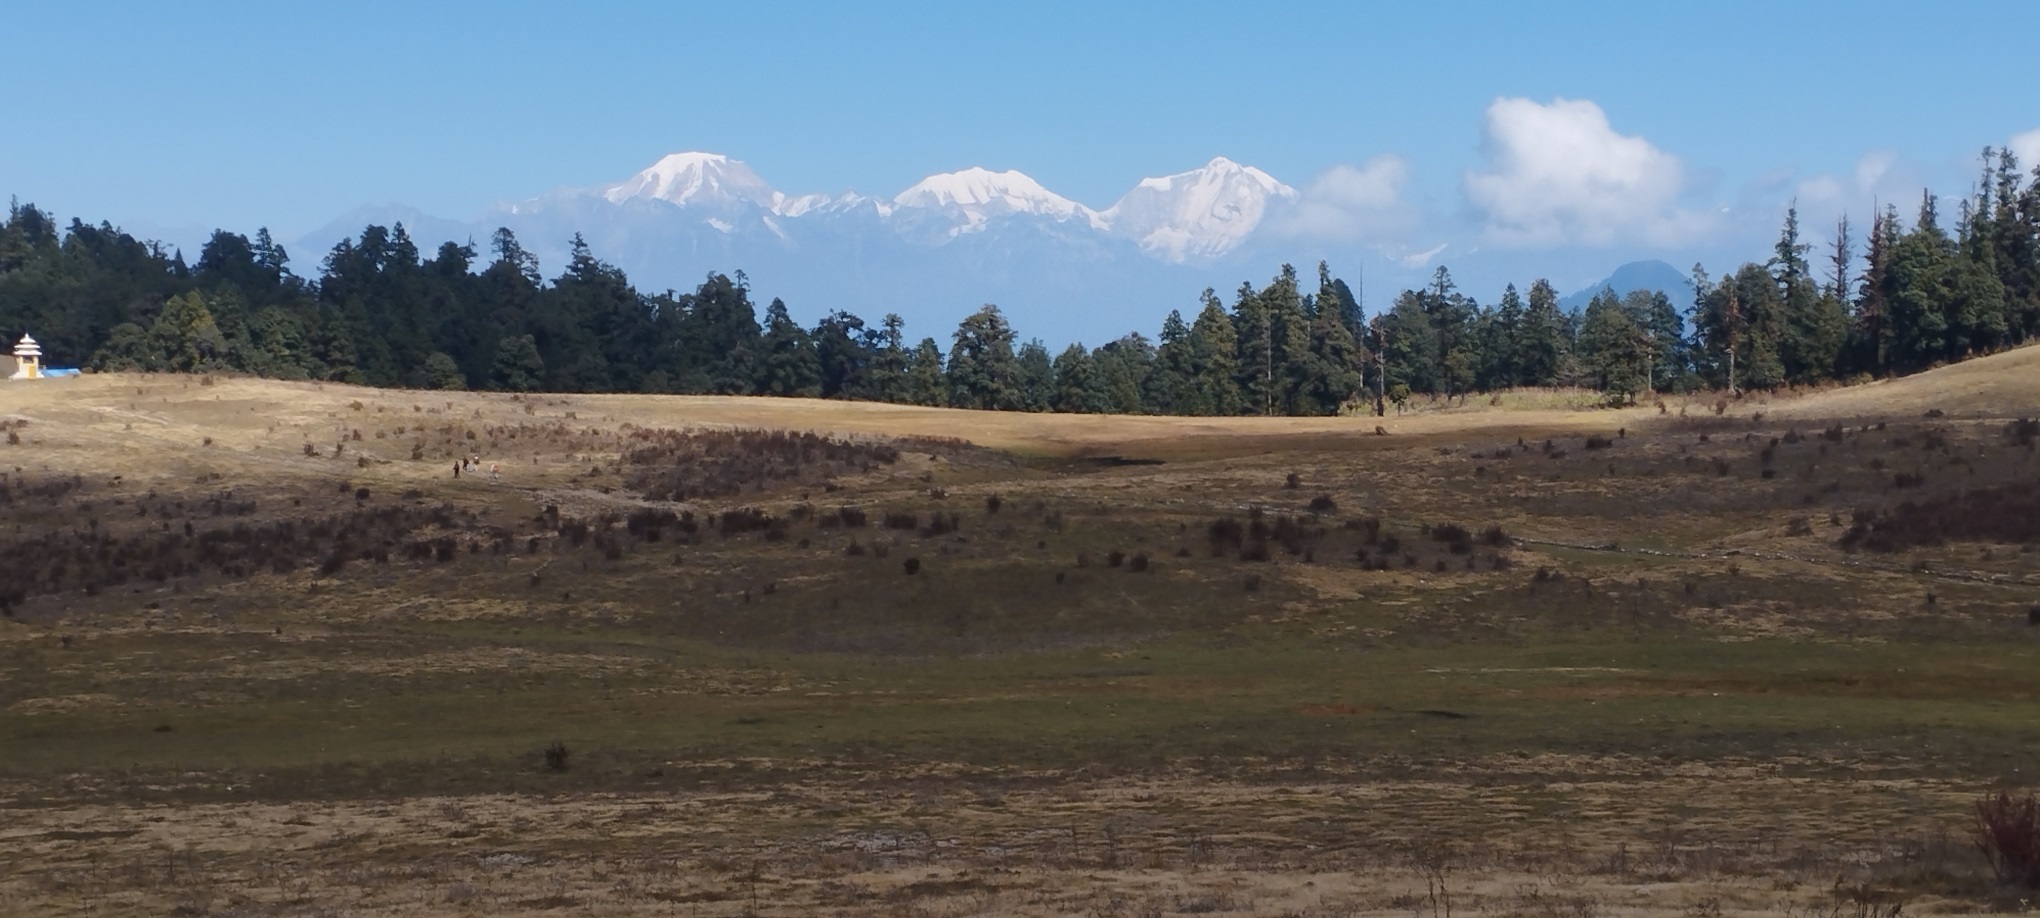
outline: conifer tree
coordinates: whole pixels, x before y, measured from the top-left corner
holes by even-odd
[[[1208,413],[1195,409],[1196,364],[1191,330],[1178,310],[1171,310],[1163,323],[1144,401],[1157,413],[1175,415]]]
[[[1580,362],[1596,388],[1624,399],[1643,388],[1649,377],[1648,362],[1651,355],[1647,334],[1612,291],[1605,287],[1591,299],[1583,313],[1578,344]]]
[[[1016,409],[1031,412],[1050,411],[1054,392],[1054,375],[1051,357],[1041,339],[1031,338],[1019,348],[1015,361],[1015,384],[1017,396]]]
[[[522,392],[537,391],[542,383],[546,369],[532,334],[513,337],[506,337],[498,343],[492,380],[497,387],[505,390]]]
[[[1228,315],[1212,289],[1207,288],[1202,295],[1202,307],[1188,337],[1193,379],[1188,402],[1191,414],[1229,416],[1241,414],[1244,409],[1241,389],[1238,382],[1241,372],[1238,341],[1234,319]]]
[[[1278,275],[1262,293],[1265,314],[1270,324],[1270,349],[1267,356],[1272,362],[1275,413],[1293,416],[1314,413],[1306,404],[1313,368],[1310,352],[1311,319],[1298,286],[1297,274],[1292,265],[1283,264]]]
[[[1091,353],[1080,343],[1073,343],[1053,360],[1054,383],[1053,410],[1059,413],[1100,413],[1104,408]]]
[[[443,352],[436,351],[427,357],[423,367],[430,388],[442,390],[462,390],[466,388],[465,379],[452,357]]]
[[[783,301],[775,297],[768,306],[758,364],[759,374],[756,390],[759,394],[801,397],[817,397],[820,393],[822,371],[811,337],[803,328],[792,320]]]
[[[818,394],[824,398],[868,397],[869,374],[874,355],[865,347],[866,328],[862,319],[853,314],[838,310],[824,317],[808,335],[812,341],[819,375]]]
[[[948,378],[951,391],[950,404],[956,407],[983,409],[1011,409],[1019,403],[1015,386],[1014,353],[1014,333],[996,306],[988,304],[959,324],[949,357]]]
[[[1557,385],[1561,361],[1569,350],[1564,317],[1558,304],[1558,293],[1548,281],[1540,278],[1532,284],[1517,340],[1515,366],[1518,385],[1547,387]]]
[[[905,346],[903,318],[894,313],[888,313],[865,346],[872,354],[866,396],[881,401],[919,403],[908,395],[908,375],[916,354]]]
[[[929,406],[945,406],[949,404],[949,384],[943,370],[943,356],[934,338],[924,338],[911,354],[902,383],[902,393],[906,403]]]
[[[1358,348],[1347,327],[1345,317],[1338,309],[1319,309],[1311,322],[1305,389],[1299,403],[1299,414],[1336,415],[1346,403],[1361,393]]]
[[[1476,374],[1476,387],[1487,390],[1504,389],[1518,385],[1519,336],[1524,322],[1523,300],[1514,283],[1509,283],[1494,309],[1484,313],[1477,332],[1481,362]]]
[[[1279,385],[1276,374],[1275,333],[1266,298],[1257,294],[1249,283],[1243,283],[1238,292],[1232,315],[1236,345],[1236,381],[1245,410],[1252,414],[1273,415],[1277,409]]]

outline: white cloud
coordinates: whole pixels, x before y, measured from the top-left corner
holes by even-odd
[[[1874,151],[1861,156],[1855,171],[1855,180],[1860,191],[1877,188],[1879,182],[1889,175],[1896,161],[1896,154],[1888,151]]]
[[[1681,209],[1677,202],[1687,183],[1683,163],[1640,137],[1623,135],[1612,129],[1602,109],[1592,101],[1558,99],[1547,105],[1523,98],[1498,98],[1487,108],[1483,129],[1484,168],[1464,177],[1465,196],[1484,218],[1488,239],[1510,246],[1601,245],[1638,242],[1662,246],[1686,244],[1707,233],[1713,222],[1707,214]]]
[[[1390,241],[1411,229],[1418,220],[1416,210],[1402,197],[1411,175],[1407,161],[1396,155],[1382,155],[1358,167],[1340,164],[1323,173],[1301,193],[1298,202],[1274,223],[1280,235],[1374,242]]]
[[[1410,253],[1396,258],[1397,262],[1406,268],[1417,268],[1423,266],[1448,248],[1448,244],[1440,244],[1426,251]]]
[[[1900,168],[1897,156],[1889,151],[1873,151],[1862,155],[1849,176],[1818,175],[1790,184],[1791,198],[1778,193],[1781,189],[1765,189],[1762,202],[1748,201],[1749,209],[1767,212],[1774,209],[1781,213],[1787,201],[1796,201],[1803,215],[1831,218],[1845,212],[1853,212],[1865,222],[1878,202],[1903,201],[1918,194],[1919,180]]]
[[[2023,169],[2030,170],[2036,163],[2040,163],[2040,128],[2014,136],[2009,142],[2008,146],[2016,155]]]

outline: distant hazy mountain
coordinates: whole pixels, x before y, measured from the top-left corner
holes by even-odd
[[[1298,202],[1298,191],[1254,168],[1220,157],[1195,170],[1143,180],[1108,208],[1097,210],[1057,194],[1023,173],[973,168],[929,177],[888,198],[853,193],[790,195],[776,189],[743,162],[716,153],[673,153],[621,182],[590,189],[565,189],[495,208],[469,221],[446,220],[396,206],[358,209],[295,241],[289,247],[302,271],[368,224],[402,224],[425,254],[444,241],[472,242],[484,250],[495,227],[509,226],[550,276],[563,264],[570,239],[580,233],[598,257],[622,267],[642,290],[690,289],[711,272],[745,271],[762,297],[782,296],[799,316],[846,308],[874,322],[886,312],[901,312],[913,333],[945,339],[958,320],[988,301],[1000,304],[1023,334],[1098,344],[1137,329],[1152,336],[1170,308],[1194,312],[1199,290],[1211,285],[1229,296],[1242,280],[1263,284],[1284,261],[1319,254],[1259,242],[1256,232]],[[1374,271],[1350,253],[1334,259],[1342,272]],[[1297,264],[1307,278],[1315,262]]]
[[[1658,291],[1665,294],[1675,306],[1683,310],[1693,301],[1693,289],[1689,276],[1663,261],[1647,260],[1627,263],[1619,267],[1608,277],[1561,298],[1560,306],[1567,311],[1576,313],[1582,311],[1597,293],[1604,289],[1610,289],[1619,297],[1636,290]]]

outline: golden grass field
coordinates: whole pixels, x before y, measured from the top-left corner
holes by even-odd
[[[217,377],[102,375],[0,387],[0,591],[24,583],[0,622],[0,913],[24,915],[1776,915],[1990,914],[2030,910],[2040,893],[1998,883],[1969,841],[1975,799],[2040,782],[2040,563],[2026,539],[1973,532],[1885,551],[1843,548],[1857,515],[1969,500],[1957,530],[2040,478],[2040,460],[2015,421],[2040,415],[2040,349],[2026,348],[1899,380],[1805,394],[1677,397],[1622,410],[1577,409],[1567,393],[1520,393],[1374,418],[1220,419],[1028,415],[782,399],[417,392]],[[836,459],[714,453],[751,441],[666,436],[727,429],[813,432],[864,444]],[[647,448],[667,442],[710,444],[690,465]],[[481,471],[451,476],[460,455],[481,455]]]

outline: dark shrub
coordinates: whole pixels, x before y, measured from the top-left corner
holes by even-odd
[[[921,568],[921,564],[919,558],[906,558],[903,563],[903,567],[905,574],[911,576],[917,574]]]
[[[1585,439],[1585,448],[1589,450],[1599,450],[1611,448],[1614,445],[1613,440],[1604,436],[1594,435]]]
[[[944,514],[940,512],[935,512],[930,514],[930,523],[919,530],[923,537],[934,537],[957,531],[960,527],[960,514],[954,513]]]
[[[904,512],[889,512],[884,513],[883,521],[885,528],[899,530],[913,530],[919,528],[919,519],[917,514]]]
[[[1309,503],[1308,510],[1314,514],[1324,514],[1335,513],[1338,508],[1336,501],[1327,493],[1313,498]]]
[[[1429,533],[1433,540],[1449,544],[1472,543],[1472,534],[1465,528],[1456,524],[1447,523],[1435,526],[1430,529]]]
[[[1245,529],[1239,521],[1231,518],[1224,518],[1213,522],[1206,528],[1213,556],[1218,557],[1229,551],[1237,551],[1242,544],[1245,537]]]
[[[986,511],[989,515],[998,513],[1002,505],[1002,500],[997,494],[993,494],[986,497],[985,502]]]
[[[2031,792],[2018,799],[2001,789],[1996,795],[1987,795],[1976,802],[1975,845],[1987,857],[2000,882],[2032,888],[2040,888],[2040,801]]]
[[[627,486],[640,490],[652,500],[684,500],[694,497],[717,497],[776,488],[824,486],[837,476],[869,472],[874,466],[897,463],[903,448],[934,453],[957,452],[970,448],[959,440],[928,440],[848,441],[810,433],[747,430],[695,431],[639,429],[632,431],[621,457]],[[549,432],[541,427],[534,434]]]
[[[1897,551],[1912,547],[1935,546],[1950,541],[1976,541],[2023,544],[2040,543],[2040,484],[2025,483],[1973,490],[1961,494],[1906,502],[1884,511],[1857,511],[1852,525],[1838,542],[1845,550]]]
[[[1138,573],[1146,572],[1149,568],[1150,562],[1149,556],[1143,552],[1133,554],[1127,561],[1127,568],[1129,572]]]
[[[746,507],[723,512],[718,519],[719,527],[724,536],[735,536],[758,531],[766,531],[772,529],[775,521],[769,514],[758,508]]]
[[[1380,538],[1382,524],[1379,518],[1370,516],[1357,519],[1349,520],[1344,524],[1344,529],[1359,533],[1365,544],[1370,545],[1376,544]]]
[[[1301,482],[1301,478],[1299,474],[1291,472],[1286,477],[1285,484],[1285,488],[1289,490],[1295,490],[1300,488]]]
[[[1108,567],[1115,568],[1121,567],[1125,561],[1126,555],[1123,551],[1113,550],[1107,554]]]
[[[552,772],[564,772],[568,770],[570,753],[562,742],[556,741],[543,750],[543,757],[546,769]]]

